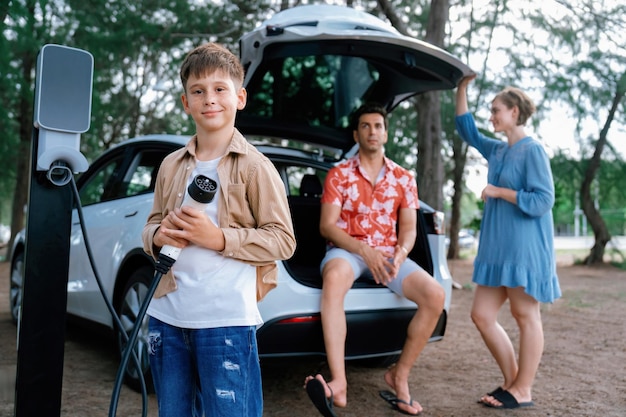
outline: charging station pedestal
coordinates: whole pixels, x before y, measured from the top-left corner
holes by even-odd
[[[18,345],[14,417],[45,417],[60,416],[63,372],[71,222],[74,198],[70,182],[74,173],[84,172],[88,166],[87,159],[79,152],[80,134],[88,130],[90,123],[93,70],[93,57],[87,51],[58,45],[44,45],[38,56],[35,92],[34,126],[31,150],[31,166],[26,234],[25,264],[22,301],[18,329]]]

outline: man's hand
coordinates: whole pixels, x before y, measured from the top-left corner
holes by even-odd
[[[395,263],[395,259],[392,254],[386,254],[364,244],[362,248],[361,255],[372,274],[376,283],[386,285],[392,281],[397,276],[398,268]],[[394,262],[389,262],[392,258]]]
[[[404,262],[407,259],[409,252],[405,247],[400,245],[396,245],[395,250],[395,252],[393,258],[393,263],[395,266],[397,271],[398,271],[400,267]]]

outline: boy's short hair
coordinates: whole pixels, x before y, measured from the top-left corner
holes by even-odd
[[[206,43],[195,48],[187,54],[181,66],[180,73],[180,77],[184,91],[186,91],[187,82],[190,76],[200,77],[211,74],[217,70],[222,70],[230,76],[237,87],[242,87],[244,78],[244,70],[238,57],[222,45],[215,43]]]
[[[388,124],[387,116],[387,112],[385,108],[381,105],[377,103],[365,103],[358,108],[352,115],[352,119],[351,121],[353,130],[358,130],[358,126],[360,118],[363,114],[370,114],[374,113],[379,114],[383,117],[384,121],[385,130],[387,130]]]

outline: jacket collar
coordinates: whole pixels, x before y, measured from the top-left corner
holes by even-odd
[[[244,136],[240,133],[238,129],[234,128],[233,135],[227,150],[227,154],[231,153],[244,154],[248,154],[248,143]],[[185,147],[187,153],[195,158],[196,154],[197,140],[197,135],[194,135],[189,141]]]

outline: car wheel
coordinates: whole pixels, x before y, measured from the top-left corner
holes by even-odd
[[[154,269],[148,266],[144,266],[135,270],[130,276],[123,288],[123,290],[115,308],[126,334],[130,335],[138,317],[139,311],[148,291],[149,286],[153,279],[154,273]],[[145,381],[148,392],[154,392],[150,370],[148,351],[148,316],[143,317],[141,327],[137,337],[135,351],[140,364],[142,374]],[[130,358],[126,371],[125,381],[128,386],[137,392],[141,392],[141,387],[140,376],[132,358]],[[119,331],[117,334],[117,344],[121,358],[126,345]]]
[[[9,295],[10,309],[13,323],[17,325],[19,317],[22,301],[24,270],[25,267],[24,262],[24,252],[18,252],[13,259],[10,278],[10,291]]]

